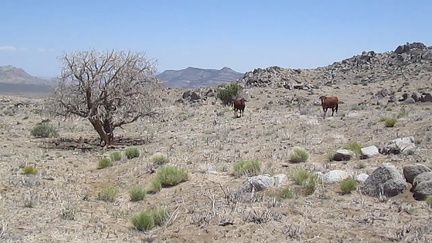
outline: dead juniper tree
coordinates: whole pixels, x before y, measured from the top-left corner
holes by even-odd
[[[145,54],[120,51],[99,52],[91,50],[76,53],[66,54],[60,58],[63,63],[61,75],[53,93],[53,105],[51,111],[53,115],[68,118],[76,116],[88,119],[100,137],[101,141],[106,145],[112,145],[114,141],[114,129],[123,125],[132,123],[143,117],[154,117],[157,113],[155,109],[161,105],[158,96],[162,88],[157,78],[153,75],[156,70],[155,61],[146,59]]]

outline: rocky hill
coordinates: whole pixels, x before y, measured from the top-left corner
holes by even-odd
[[[204,69],[189,67],[181,70],[167,70],[157,75],[158,78],[162,80],[165,85],[172,88],[189,88],[209,86],[216,86],[221,84],[235,81],[242,77],[243,77],[243,73],[237,72],[227,67],[225,67],[219,70],[213,69]]]
[[[344,83],[356,85],[359,84],[366,85],[372,82],[377,82],[400,79],[405,81],[409,81],[409,77],[423,78],[430,79],[432,70],[432,46],[427,47],[424,43],[414,42],[398,46],[395,50],[383,53],[377,53],[373,51],[365,51],[359,55],[337,62],[327,66],[314,69],[294,69],[277,67],[259,68],[246,73],[240,82],[244,83],[247,87],[284,87],[289,89],[298,88],[309,88],[313,85],[328,85]]]
[[[8,65],[9,66],[0,66],[0,83],[24,84],[41,85],[50,85],[52,81],[48,80],[39,78],[32,76],[23,70],[23,69]]]

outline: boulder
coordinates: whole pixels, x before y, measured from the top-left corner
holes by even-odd
[[[432,172],[424,172],[418,175],[414,178],[411,190],[412,191],[414,192],[419,184],[420,184],[427,181],[432,181]]]
[[[388,197],[392,197],[402,193],[408,187],[402,175],[393,164],[388,163],[384,163],[374,170],[370,176],[369,176],[361,187],[361,191],[367,195],[374,196],[378,196],[383,195]]]
[[[346,161],[351,159],[356,154],[352,151],[347,149],[338,149],[335,153],[333,157],[334,160],[339,161]]]
[[[359,174],[355,177],[356,181],[360,183],[364,183],[367,179],[369,176],[369,175],[365,173],[361,173]]]
[[[385,154],[397,154],[401,153],[405,154],[409,154],[415,151],[416,147],[416,146],[414,142],[414,137],[411,136],[409,137],[398,138],[390,141],[382,148],[381,147],[380,153]]]
[[[379,151],[378,147],[374,146],[376,145],[372,145],[370,146],[361,148],[361,158],[364,159],[365,159],[377,156],[380,154]]]
[[[429,181],[424,181],[418,184],[413,192],[413,197],[417,200],[425,200],[427,196],[428,196],[432,195],[432,180],[427,180]]]
[[[337,183],[346,179],[350,177],[350,175],[348,172],[341,170],[332,170],[324,174],[320,173],[317,174],[320,179],[321,179],[323,183],[327,183],[329,184],[333,183]]]
[[[421,174],[425,172],[431,172],[432,170],[428,167],[422,164],[411,164],[413,165],[408,165],[403,167],[403,174],[405,178],[408,183],[413,184],[414,178]]]

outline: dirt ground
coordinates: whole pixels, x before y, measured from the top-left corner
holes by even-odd
[[[307,196],[298,191],[291,177],[293,171],[302,168],[318,173],[340,168],[355,174],[370,173],[383,162],[389,162],[401,169],[403,165],[421,163],[430,166],[432,151],[431,132],[432,103],[374,105],[362,106],[357,104],[370,99],[370,94],[394,84],[379,83],[366,86],[356,85],[341,85],[314,91],[256,88],[246,89],[249,96],[244,117],[235,118],[233,111],[210,98],[201,104],[181,104],[173,102],[181,96],[182,90],[173,90],[164,105],[165,114],[155,120],[144,119],[116,131],[117,138],[124,140],[116,148],[104,149],[97,146],[97,134],[85,119],[63,120],[51,119],[51,124],[58,129],[61,138],[45,139],[31,137],[30,131],[37,123],[49,117],[43,112],[46,99],[0,95],[0,241],[5,242],[432,242],[431,208],[423,201],[415,201],[409,191],[393,198],[381,199],[363,195],[359,190],[343,196],[338,184],[319,184],[314,193]],[[294,195],[291,199],[278,200],[270,191],[247,194],[242,200],[235,202],[227,201],[226,194],[240,186],[246,178],[236,178],[231,174],[234,161],[258,159],[263,165],[262,174],[286,174]],[[154,175],[148,172],[152,165],[151,156],[157,152],[166,153],[170,164],[187,169],[190,175],[188,181],[146,196],[143,201],[130,202],[128,192],[130,187],[136,185],[148,186]],[[327,161],[329,151],[340,148],[349,142],[357,142],[364,146],[372,145],[381,146],[391,139],[414,135],[418,148],[413,155],[385,155],[363,160],[356,158],[346,162]],[[144,232],[135,230],[129,218],[142,210],[161,206],[169,208],[173,214],[166,224]],[[140,158],[122,160],[107,168],[97,169],[98,160],[111,151],[123,151],[127,147],[138,147]],[[336,115],[323,120],[321,107],[315,104],[320,95],[337,95],[342,102]],[[289,162],[289,153],[293,146],[301,146],[311,154],[307,162],[295,164]],[[116,187],[120,192],[114,203],[97,200],[98,192],[105,187]],[[284,106],[278,102],[295,96],[310,99],[303,105]],[[396,116],[402,113],[406,114],[397,120],[395,127],[387,128],[379,119],[384,116]],[[35,165],[39,170],[38,175],[24,175],[20,168],[26,165]],[[404,89],[415,91],[417,85],[429,85],[417,83]],[[20,102],[29,106],[14,106]]]

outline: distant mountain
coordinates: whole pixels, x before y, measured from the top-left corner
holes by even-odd
[[[49,85],[53,83],[49,80],[40,78],[32,76],[23,70],[23,69],[8,65],[9,66],[0,66],[0,83],[4,83],[23,84],[44,85]]]
[[[8,65],[9,66],[0,66],[0,94],[17,94],[40,93],[46,93],[50,92],[53,82],[47,79],[38,78],[26,73],[23,69]]]
[[[158,78],[162,80],[164,84],[168,87],[175,88],[190,88],[210,86],[216,86],[221,84],[235,81],[243,77],[244,74],[235,71],[227,67],[225,67],[219,70],[213,69],[204,69],[189,67],[181,70],[167,70],[157,75]]]

